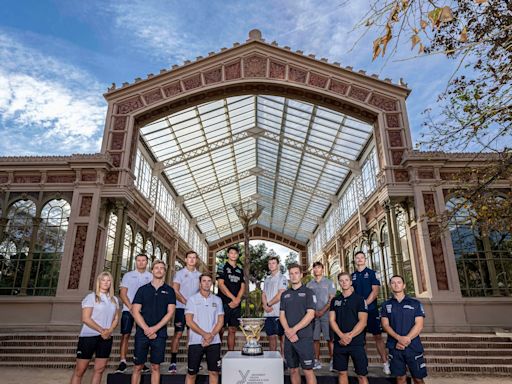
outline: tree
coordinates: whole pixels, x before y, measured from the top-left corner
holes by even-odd
[[[418,56],[443,54],[457,62],[457,68],[444,91],[438,97],[438,110],[426,110],[424,126],[420,147],[433,151],[445,150],[473,151],[475,161],[484,153],[491,153],[487,165],[475,168],[469,162],[466,170],[456,174],[451,182],[457,186],[450,192],[461,198],[462,203],[438,218],[446,223],[470,202],[475,213],[475,221],[481,226],[498,230],[510,230],[510,220],[512,216],[512,194],[509,190],[505,199],[497,198],[504,193],[488,186],[499,180],[509,180],[512,175],[512,125],[512,2],[503,0],[449,0],[441,4],[436,1],[402,0],[372,0],[370,10],[359,24],[366,32],[370,31],[379,33],[373,44],[373,59],[396,53],[398,46],[406,40],[417,52]],[[394,47],[388,51],[388,45]]]
[[[290,251],[286,258],[284,262],[286,270],[288,269],[291,264],[294,264],[298,262],[298,255],[296,252]]]

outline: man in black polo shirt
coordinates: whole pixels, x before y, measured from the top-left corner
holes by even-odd
[[[368,364],[368,360],[364,346],[365,344],[365,334],[363,333],[367,324],[368,314],[368,310],[363,297],[356,294],[352,288],[352,277],[348,272],[343,272],[338,275],[338,280],[343,291],[331,301],[329,316],[330,326],[334,333],[334,343],[333,368],[339,372],[339,384],[348,384],[348,361],[350,356],[354,364],[355,371],[358,376],[358,380],[360,384],[367,384]]]
[[[238,248],[234,246],[230,246],[227,251],[227,261],[221,270],[218,271],[217,277],[219,292],[219,296],[222,300],[224,309],[224,325],[228,327],[228,339],[227,341],[228,351],[233,351],[235,346],[235,338],[237,329],[239,325],[239,319],[241,316],[241,300],[245,290],[245,285],[243,271],[241,267],[237,265],[239,254]],[[222,341],[223,329],[219,334]]]
[[[164,357],[167,334],[167,325],[174,314],[176,303],[176,297],[173,288],[168,285],[164,282],[166,271],[166,263],[160,260],[157,260],[153,263],[152,270],[153,277],[151,282],[142,286],[138,289],[132,304],[131,312],[137,325],[136,329],[134,351],[134,367],[131,380],[131,384],[139,384],[142,369],[147,358],[148,352],[150,349],[151,377],[151,383],[160,383],[160,364],[164,361]]]
[[[301,379],[299,369],[299,365],[302,367],[307,384],[315,384],[317,383],[313,368],[314,362],[313,339],[313,330],[312,321],[315,315],[316,298],[312,290],[301,284],[302,273],[301,268],[298,264],[291,264],[288,268],[291,288],[282,293],[280,305],[280,321],[285,333],[284,353],[286,362],[290,371],[290,378],[291,384],[301,384]]]

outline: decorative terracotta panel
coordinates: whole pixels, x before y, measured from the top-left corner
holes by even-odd
[[[92,196],[82,196],[81,201],[79,213],[79,216],[87,217],[90,215],[92,204]]]
[[[125,130],[126,126],[127,118],[126,116],[115,116],[114,119],[113,130]]]
[[[307,71],[300,69],[292,67],[289,67],[289,72],[288,77],[290,81],[292,81],[300,83],[306,83]]]
[[[202,83],[200,73],[189,78],[183,80],[183,84],[185,89],[188,90],[194,89],[202,86]]]
[[[404,151],[402,150],[393,150],[392,152],[391,150],[392,164],[395,165],[400,165],[401,162],[403,157]]]
[[[240,62],[236,62],[234,63],[225,65],[224,69],[225,73],[225,79],[228,80],[232,80],[241,78],[241,66]]]
[[[442,180],[449,181],[455,180],[457,177],[457,173],[455,172],[440,172],[440,176]]]
[[[331,80],[331,82],[329,88],[332,92],[339,94],[344,95],[346,94],[349,87],[348,84],[335,80]]]
[[[155,89],[148,92],[143,95],[144,99],[146,102],[146,104],[151,104],[163,99],[163,97],[160,89],[158,88],[159,89]]]
[[[110,154],[114,167],[120,167],[121,159],[121,153],[110,153]]]
[[[222,79],[222,69],[223,68],[220,67],[213,69],[204,73],[204,77],[205,81],[206,84],[210,84],[220,82]]]
[[[266,77],[266,67],[267,61],[265,57],[257,56],[253,56],[244,58],[244,77]]]
[[[97,262],[98,260],[100,243],[101,239],[102,230],[98,228],[97,231],[95,244],[93,260],[91,271],[89,286],[89,290],[93,290],[95,285],[96,277]]]
[[[375,94],[373,94],[369,100],[369,104],[376,106],[376,107],[385,111],[396,111],[397,109],[397,104],[396,100],[381,95]]]
[[[118,182],[119,172],[108,172],[105,178],[105,184],[117,184]]]
[[[324,76],[319,75],[314,73],[310,73],[309,82],[310,85],[321,88],[325,88],[327,84],[328,78]]]
[[[81,180],[87,182],[95,182],[97,178],[96,171],[94,170],[90,170],[88,171],[82,171],[81,176]]]
[[[435,214],[436,210],[434,195],[433,193],[423,193],[423,200],[424,204],[425,212],[430,215]]]
[[[76,178],[77,177],[73,174],[48,174],[46,180],[47,183],[63,183],[63,184],[75,182]]]
[[[124,133],[122,132],[113,132],[112,134],[111,149],[114,150],[121,150],[123,147],[124,137]]]
[[[402,147],[403,145],[402,136],[401,131],[388,131],[389,145],[391,147]]]
[[[385,116],[388,129],[389,128],[399,128],[401,127],[400,120],[400,114],[386,114]]]
[[[0,184],[7,183],[8,181],[8,175],[0,175]]]
[[[179,82],[175,82],[173,83],[168,85],[164,87],[163,86],[164,93],[166,97],[170,97],[178,94],[182,92],[181,86],[180,86]]]
[[[128,114],[134,111],[143,107],[143,103],[140,97],[138,96],[136,97],[135,97],[120,103],[118,105],[117,113],[122,114]]]
[[[435,178],[434,175],[434,171],[432,170],[420,170],[422,169],[418,170],[418,178],[421,179],[430,179],[430,180]]]
[[[418,231],[417,227],[412,227],[410,230],[413,238],[415,239],[414,243],[415,257],[418,262],[419,268],[420,279],[419,280],[420,286],[418,287],[420,293],[425,292],[427,287],[426,280],[426,276],[423,257],[422,257],[419,245],[419,238]]]
[[[397,182],[408,182],[409,180],[409,178],[408,171],[404,170],[394,170],[394,175],[396,183]]]
[[[22,184],[29,183],[40,183],[41,181],[41,176],[39,175],[16,175],[15,173],[14,178],[14,183],[18,183]]]
[[[69,277],[68,284],[68,289],[78,289],[82,267],[84,255],[85,245],[87,237],[87,233],[88,225],[78,225],[77,228],[73,249],[73,252]]]
[[[370,92],[369,91],[358,87],[352,86],[349,92],[349,97],[353,98],[357,100],[362,101],[364,102],[368,96]]]
[[[449,290],[448,280],[446,267],[443,248],[441,240],[438,234],[439,230],[438,225],[429,225],[430,241],[436,276],[437,285],[439,290]]]
[[[270,61],[270,78],[283,79],[285,79],[286,70],[286,66],[283,64]]]

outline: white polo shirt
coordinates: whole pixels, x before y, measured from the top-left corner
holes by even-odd
[[[99,325],[103,328],[107,329],[111,327],[116,312],[119,308],[119,300],[114,296],[115,303],[113,303],[108,295],[104,293],[100,293],[100,302],[96,302],[95,292],[91,292],[82,300],[82,308],[86,308],[90,307],[93,308],[91,318]],[[100,336],[99,332],[91,328],[84,323],[79,336],[81,337]]]
[[[274,276],[270,275],[265,279],[263,291],[267,297],[267,301],[271,301],[280,289],[288,290],[288,283],[286,277],[279,272]],[[280,313],[280,300],[272,306],[272,312],[264,312],[264,317],[278,317]]]
[[[153,276],[150,272],[146,271],[142,273],[138,272],[137,270],[133,270],[124,274],[123,278],[121,282],[120,287],[127,288],[127,295],[130,303],[132,303],[136,293],[138,289],[142,286],[147,284],[151,281]],[[123,311],[129,311],[128,307],[123,304]]]
[[[199,278],[202,274],[195,268],[191,273],[186,267],[176,272],[173,282],[180,284],[179,292],[183,296],[188,300],[190,297],[199,292]],[[176,308],[183,308],[187,307],[177,299],[176,300]]]
[[[211,332],[217,323],[218,319],[218,316],[224,314],[222,300],[217,296],[212,293],[206,298],[199,293],[197,293],[189,298],[186,305],[185,314],[194,314],[193,320],[201,329],[207,332]],[[188,330],[190,331],[188,345],[201,344],[202,340],[202,336],[198,334],[191,329]],[[216,334],[210,344],[220,344],[220,339],[219,334]]]

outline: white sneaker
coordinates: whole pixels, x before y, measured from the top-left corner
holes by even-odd
[[[336,371],[333,367],[333,360],[330,360],[329,368],[330,372],[336,372]]]
[[[389,375],[391,375],[390,366],[389,362],[387,362],[383,364],[383,370],[384,374]]]
[[[313,365],[313,370],[318,370],[322,368],[322,365],[320,361],[315,359],[314,366]]]

